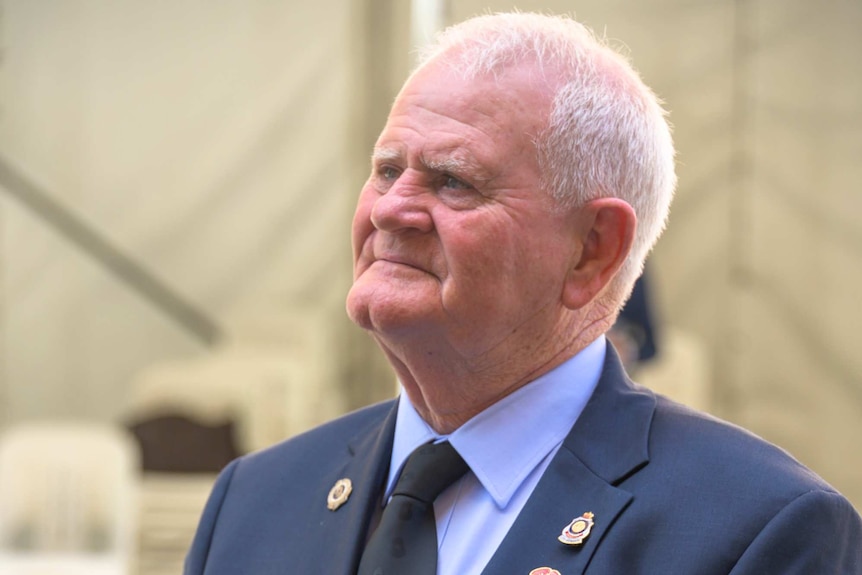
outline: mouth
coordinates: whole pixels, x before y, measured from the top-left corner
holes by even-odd
[[[418,272],[436,277],[434,271],[437,267],[429,256],[428,250],[420,246],[408,246],[396,238],[374,233],[366,239],[356,262],[360,273],[364,270],[375,268],[386,274],[405,275],[412,275]]]
[[[375,259],[372,265],[378,263],[389,265],[392,265],[400,267],[404,267],[416,270],[427,273],[427,271],[422,267],[407,260],[401,258],[393,257],[380,257]]]

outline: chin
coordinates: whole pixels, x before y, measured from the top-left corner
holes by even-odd
[[[347,312],[350,319],[361,328],[375,333],[393,335],[415,328],[421,324],[423,319],[418,302],[396,298],[381,298],[379,294],[364,294],[354,289],[347,296]]]
[[[388,277],[381,278],[376,274],[366,272],[356,279],[347,296],[346,309],[351,320],[363,329],[391,333],[418,325],[430,310],[429,305],[433,305],[436,295],[429,292],[428,282],[415,280],[405,281],[394,280]]]
[[[350,320],[362,329],[369,330],[373,329],[371,321],[371,314],[367,300],[358,294],[357,295],[355,286],[348,292],[346,303],[346,308],[347,314]]]

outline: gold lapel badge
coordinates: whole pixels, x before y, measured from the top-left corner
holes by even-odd
[[[556,570],[549,567],[540,567],[532,570],[528,575],[561,575],[559,571]]]
[[[335,511],[347,501],[352,491],[352,481],[348,478],[342,478],[337,481],[329,492],[327,499],[327,506],[330,511]]]
[[[591,512],[587,512],[575,519],[563,529],[558,539],[562,543],[573,546],[581,545],[589,535],[594,524],[593,519],[595,515]]]

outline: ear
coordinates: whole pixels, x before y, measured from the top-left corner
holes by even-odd
[[[590,202],[578,210],[576,217],[579,231],[578,235],[582,242],[581,252],[576,255],[577,260],[573,261],[565,282],[562,295],[562,303],[571,310],[580,309],[592,301],[614,277],[626,259],[632,246],[637,224],[637,218],[631,205],[619,198],[601,198]]]

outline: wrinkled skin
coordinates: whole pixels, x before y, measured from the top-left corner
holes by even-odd
[[[443,65],[433,63],[418,72],[402,89],[375,147],[371,175],[362,190],[353,220],[354,283],[346,301],[350,318],[373,335],[387,355],[416,408],[437,431],[450,430],[521,385],[564,361],[592,339],[582,342],[583,318],[564,297],[590,237],[589,228],[596,214],[558,210],[542,186],[534,140],[546,124],[551,100],[551,86],[528,65],[511,68],[498,76],[465,81]]]

